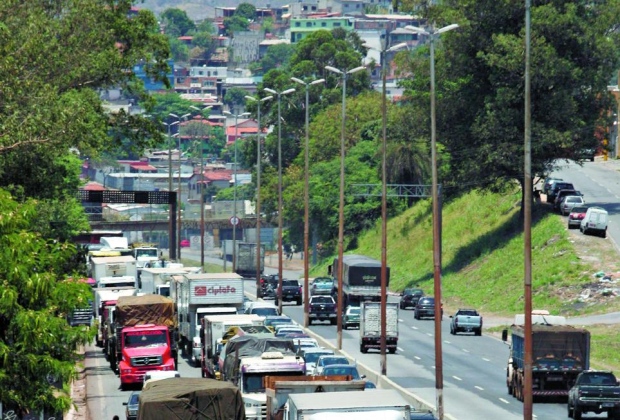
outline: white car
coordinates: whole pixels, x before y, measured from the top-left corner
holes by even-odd
[[[334,350],[317,347],[313,347],[302,350],[301,354],[305,362],[306,370],[306,375],[312,375],[315,368],[316,362],[320,356],[325,356],[334,355]]]
[[[147,384],[149,381],[153,381],[171,378],[178,377],[182,375],[177,371],[147,371],[144,376],[143,381],[143,386]]]
[[[249,304],[247,310],[246,308],[245,314],[255,314],[261,316],[275,316],[280,315],[278,311],[278,307],[271,303],[264,302],[260,301],[254,301]]]
[[[305,334],[306,332],[303,327],[296,325],[288,324],[290,325],[281,324],[275,326],[275,335],[278,336],[282,336],[288,334]]]

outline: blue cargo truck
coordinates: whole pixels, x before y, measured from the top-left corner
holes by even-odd
[[[366,301],[375,302],[380,301],[381,293],[381,262],[366,256],[349,254],[343,256],[343,277],[342,281],[343,289],[343,308],[349,305],[356,306],[361,306],[361,303]],[[332,265],[328,267],[328,273],[334,277],[336,289],[338,286],[338,258],[335,258]],[[389,287],[390,270],[389,265],[386,269],[386,287]]]
[[[584,329],[566,325],[532,324],[532,394],[534,398],[567,397],[570,390],[580,372],[589,369],[590,346],[590,332]],[[524,397],[524,369],[525,365],[524,342],[524,325],[511,325],[511,338],[510,354],[508,362],[506,383],[509,393],[522,402]],[[502,339],[507,342],[508,330],[503,330]]]

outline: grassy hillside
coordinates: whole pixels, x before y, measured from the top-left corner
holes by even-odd
[[[523,280],[524,274],[523,239],[520,216],[520,193],[498,194],[472,192],[445,205],[443,209],[442,256],[442,291],[446,308],[473,306],[484,312],[510,316],[523,311]],[[578,258],[563,222],[544,205],[533,205],[532,251],[533,279],[533,308],[547,308],[554,313],[569,312],[574,301],[557,292],[588,281],[594,269]],[[408,286],[419,285],[429,294],[433,292],[432,234],[430,201],[423,201],[388,222],[388,264],[391,269],[390,290],[399,291]],[[381,229],[379,220],[376,227],[357,238],[358,248],[346,252],[366,255],[380,259]],[[313,275],[325,274],[327,261],[313,269]],[[580,288],[576,286],[574,296]]]

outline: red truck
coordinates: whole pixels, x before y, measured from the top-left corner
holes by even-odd
[[[176,329],[176,315],[174,309],[174,303],[171,299],[158,295],[150,295],[120,297],[117,303],[115,311],[115,351],[110,356],[110,366],[119,372],[121,383],[121,389],[125,389],[129,384],[142,384],[145,372],[154,370],[165,371],[171,371],[176,370],[178,355],[176,337],[178,333]]]

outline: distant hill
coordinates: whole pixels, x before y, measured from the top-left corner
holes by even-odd
[[[244,2],[252,4],[256,7],[280,7],[291,2],[287,0],[253,0],[249,1],[233,0],[144,0],[142,3],[138,0],[135,5],[139,8],[151,10],[157,15],[169,8],[177,8],[185,11],[190,18],[194,20],[201,20],[215,17],[215,7],[235,7]]]

